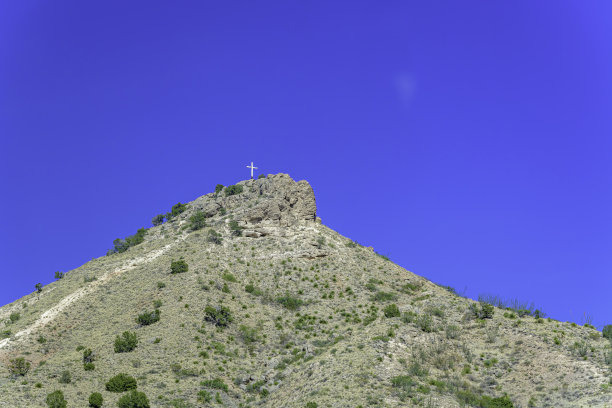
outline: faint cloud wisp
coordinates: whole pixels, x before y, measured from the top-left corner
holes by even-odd
[[[394,84],[395,87],[403,107],[405,108],[409,108],[413,99],[415,91],[416,86],[416,82],[413,76],[409,74],[404,73],[395,77]]]

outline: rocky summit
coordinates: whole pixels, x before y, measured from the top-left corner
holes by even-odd
[[[0,408],[33,407],[175,407],[352,407],[612,407],[610,340],[592,326],[557,321],[521,302],[508,303],[491,296],[475,302],[410,272],[320,223],[313,190],[307,181],[296,182],[284,173],[221,187],[187,204],[178,203],[153,219],[153,226],[114,242],[108,254],[71,271],[56,274],[56,281],[0,309]]]

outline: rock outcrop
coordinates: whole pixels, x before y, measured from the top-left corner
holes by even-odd
[[[221,215],[225,212],[231,212],[236,220],[244,227],[267,226],[290,226],[305,222],[316,222],[316,202],[313,189],[307,181],[303,180],[296,182],[287,174],[280,173],[268,176],[264,178],[241,181],[235,185],[242,187],[242,192],[232,195],[226,195],[225,189],[216,194],[212,193],[194,200],[193,209],[202,211],[209,217]]]

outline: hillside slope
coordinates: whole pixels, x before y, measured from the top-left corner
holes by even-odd
[[[51,284],[0,309],[0,407],[46,407],[46,395],[61,389],[69,407],[85,407],[91,392],[102,393],[105,407],[114,407],[126,393],[108,392],[104,384],[121,372],[136,378],[138,391],[145,392],[151,407],[401,407],[412,406],[435,407],[485,406],[494,407],[612,407],[608,342],[596,329],[527,315],[519,318],[517,310],[491,309],[419,277],[319,223],[313,190],[306,181],[295,182],[287,175],[279,174],[256,180],[248,180],[196,199],[167,222],[147,230],[143,241],[122,252],[92,260]],[[125,331],[137,334],[138,345],[130,352],[115,352],[115,339]],[[187,272],[171,273],[171,262],[181,260],[189,266]],[[14,364],[19,357],[31,367],[21,376]],[[83,352],[92,349],[93,366],[85,366]]]

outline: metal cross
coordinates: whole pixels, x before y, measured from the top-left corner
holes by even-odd
[[[254,169],[258,169],[258,168],[253,166],[253,162],[252,161],[250,166],[247,165],[246,167],[251,169],[251,179],[253,179],[253,171]]]

